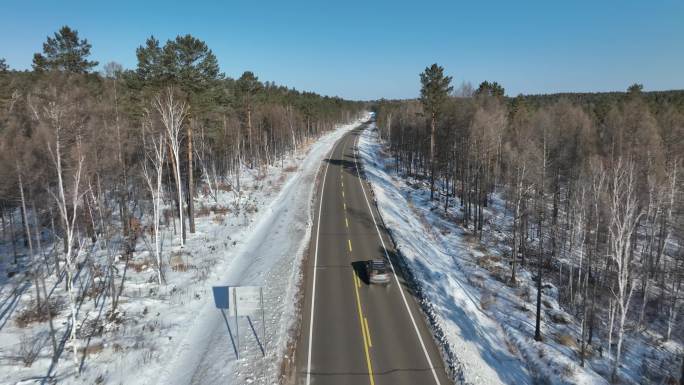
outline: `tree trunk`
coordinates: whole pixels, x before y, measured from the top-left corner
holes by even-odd
[[[193,127],[193,122],[187,125],[187,133],[188,155],[188,210],[189,232],[194,235],[195,231],[194,208],[193,197],[194,199],[194,190],[193,167],[193,141],[192,137]]]
[[[436,121],[436,117],[435,113],[432,113],[431,120],[431,125],[430,148],[430,168],[431,166],[430,175],[430,200],[432,201],[434,198],[434,173],[435,169],[434,160],[435,136]]]

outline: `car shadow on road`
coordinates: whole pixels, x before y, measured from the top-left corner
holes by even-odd
[[[357,276],[364,284],[369,285],[370,281],[369,280],[368,274],[366,266],[367,265],[367,261],[355,261],[351,263],[351,264],[354,271]]]

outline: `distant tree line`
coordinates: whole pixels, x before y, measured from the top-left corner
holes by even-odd
[[[125,69],[117,63],[107,63],[99,74],[92,71],[99,63],[89,60],[91,44],[66,25],[48,39],[33,59],[33,71],[11,71],[3,58],[0,62],[0,187],[0,214],[3,236],[12,246],[11,264],[27,268],[23,272],[33,283],[38,311],[49,313],[45,278],[51,274],[59,281],[63,280],[68,291],[71,313],[71,339],[75,358],[77,351],[77,305],[84,297],[72,284],[75,275],[85,262],[79,253],[86,244],[99,242],[109,252],[109,266],[94,266],[89,261],[85,268],[106,271],[107,292],[111,298],[111,312],[115,312],[124,281],[116,282],[113,264],[118,254],[128,261],[144,228],[151,235],[159,285],[165,280],[158,234],[162,220],[169,217],[181,243],[195,230],[194,200],[199,192],[216,200],[219,190],[240,192],[240,173],[248,167],[261,175],[268,166],[278,166],[288,156],[337,124],[354,119],[365,105],[361,103],[304,92],[262,81],[249,70],[235,80],[221,73],[217,59],[206,43],[190,35],[179,36],[162,44],[152,36],[136,49],[138,62],[136,69]],[[63,245],[55,252],[47,251],[46,241]],[[164,202],[171,203],[171,214],[163,210]],[[53,349],[58,352],[52,328]],[[22,257],[24,248],[29,249],[27,257]]]
[[[445,211],[452,205],[459,205],[462,213],[461,225],[479,237],[494,229],[486,212],[496,194],[503,198],[513,223],[504,230],[509,243],[507,283],[516,284],[516,274],[521,267],[532,269],[538,278],[535,339],[543,340],[540,324],[542,281],[557,277],[560,288],[560,301],[581,320],[581,365],[598,332],[607,343],[608,353],[614,358],[613,375],[614,379],[624,353],[623,337],[627,329],[658,331],[667,340],[676,332],[681,340],[684,264],[684,201],[682,197],[684,158],[684,91],[643,92],[641,85],[632,85],[627,92],[519,96],[514,98],[505,97],[503,87],[495,82],[484,82],[475,90],[464,86],[455,94],[443,69],[435,64],[427,68],[420,76],[422,91],[419,100],[379,101],[375,106],[378,130],[392,153],[392,167],[401,175],[428,180],[434,205]]]

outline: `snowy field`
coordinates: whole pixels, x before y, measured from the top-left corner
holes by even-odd
[[[80,291],[88,293],[78,309],[80,354],[75,364],[67,339],[68,313],[65,304],[66,290],[51,277],[46,284],[59,312],[54,319],[61,355],[57,365],[51,365],[52,348],[48,341],[47,322],[19,325],[14,319],[32,304],[33,289],[20,274],[0,282],[0,384],[30,384],[49,383],[72,384],[277,384],[281,364],[295,319],[295,296],[300,278],[300,263],[310,234],[314,191],[319,166],[335,141],[369,116],[353,123],[341,126],[312,143],[305,144],[295,156],[268,170],[245,170],[241,182],[241,191],[221,191],[215,200],[207,195],[196,200],[197,232],[189,235],[186,245],[181,248],[172,223],[165,223],[163,238],[166,285],[157,285],[149,236],[139,239],[133,258],[126,263],[116,258],[116,279],[125,283],[116,312],[112,314],[110,299],[101,288],[102,272],[87,268],[89,261],[101,261],[107,257],[99,242],[80,252],[83,265],[75,282]],[[240,318],[237,326],[227,313],[225,318],[214,306],[211,287],[218,285],[258,285],[264,288],[266,335],[263,339],[261,318],[254,319]],[[37,357],[29,367],[21,361],[27,349],[37,350]],[[6,257],[0,269],[5,277],[10,267]],[[81,367],[81,375],[75,376],[76,364]]]
[[[584,367],[579,366],[578,337],[580,333],[579,322],[559,306],[556,289],[552,283],[544,283],[542,314],[543,343],[534,341],[536,286],[530,271],[519,269],[517,285],[508,284],[510,268],[502,257],[504,240],[499,230],[510,224],[501,200],[497,199],[486,211],[492,235],[480,241],[457,223],[462,214],[457,200],[445,214],[444,205],[430,200],[429,182],[396,175],[391,156],[379,141],[376,128],[372,125],[363,134],[359,142],[359,153],[364,162],[366,176],[372,185],[379,210],[418,288],[425,313],[457,383],[489,385],[494,384],[607,384],[610,372],[610,362],[605,351],[602,358],[594,351]],[[626,360],[620,374],[621,383],[633,384],[652,383],[645,381],[645,371],[662,371],[656,377],[664,377],[667,372],[677,374],[682,346],[674,341],[658,345],[656,336],[628,336]]]

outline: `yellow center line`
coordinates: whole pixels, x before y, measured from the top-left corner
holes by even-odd
[[[346,204],[347,203],[343,202],[343,207],[346,212]]]
[[[342,197],[344,198],[345,197],[344,190],[342,190]]]
[[[358,287],[354,285],[355,290],[360,324],[363,336],[364,347],[367,364],[370,383],[371,385],[375,385],[373,373],[371,360],[369,352],[369,348],[368,343],[369,339],[366,334],[366,326],[364,322],[365,318],[362,311]],[[358,279],[352,269],[352,273],[355,281]]]
[[[352,252],[352,246],[351,241],[352,240],[348,239],[348,243],[349,251]]]
[[[345,222],[347,229],[349,227],[348,220],[346,216],[345,218]]]
[[[372,342],[368,325],[368,322],[366,317],[364,317],[364,322],[368,344],[369,347],[373,347]]]

